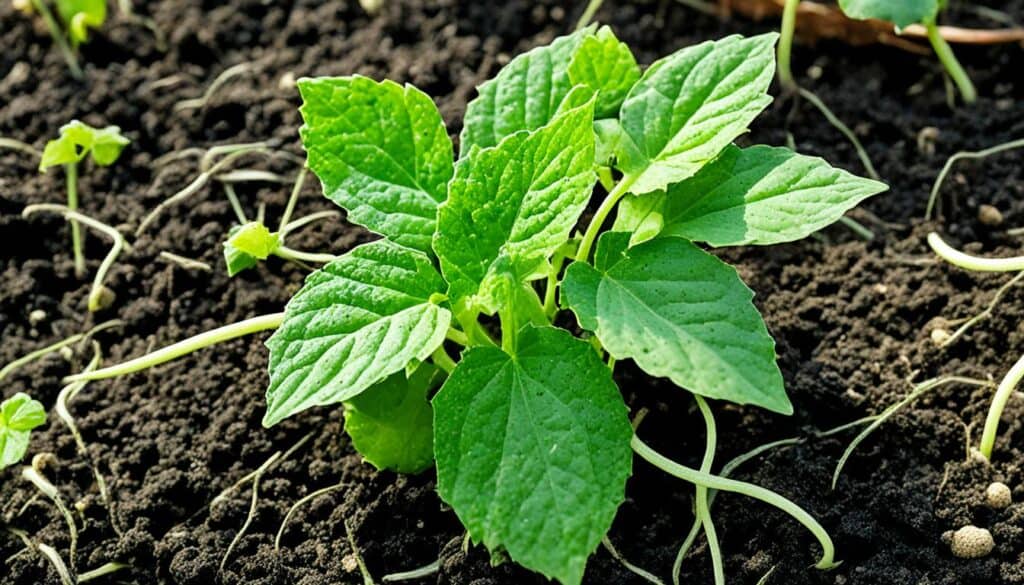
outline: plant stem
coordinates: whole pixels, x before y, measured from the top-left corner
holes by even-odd
[[[552,261],[545,288],[545,292],[543,304],[543,310],[548,319],[551,320],[557,311],[556,294],[558,286],[558,277],[568,255],[572,253],[571,248],[567,250],[567,246],[563,246],[556,251]]]
[[[297,176],[284,211],[281,217],[278,230],[279,233],[284,233],[290,222],[299,195],[304,184],[307,172],[307,167],[303,165]]]
[[[42,158],[42,152],[36,149],[32,145],[15,139],[0,137],[0,148],[6,148],[20,151],[38,158]]]
[[[876,170],[860,140],[852,130],[834,114],[828,106],[814,93],[802,87],[796,87],[799,95],[815,106],[831,125],[841,132],[852,144],[858,156],[870,177],[875,180],[881,180],[880,176]]]
[[[1024,375],[1024,356],[1022,356],[1012,367],[1000,383],[997,389],[987,415],[979,449],[986,459],[990,459],[994,445],[1001,416],[1006,405],[1014,390]]]
[[[324,219],[340,217],[340,212],[329,210],[327,211],[316,212],[285,224],[279,229],[278,234],[283,239],[289,233],[313,222]]]
[[[87,271],[84,257],[82,236],[80,227],[77,221],[73,219],[68,219],[70,223],[75,272],[77,277],[82,278],[86,275]],[[79,203],[78,199],[77,182],[77,163],[65,164],[65,170],[67,190],[67,208],[73,212],[77,211]]]
[[[1024,147],[1024,138],[1020,138],[979,151],[961,151],[954,154],[946,161],[933,186],[931,191],[926,209],[925,220],[931,220],[933,209],[943,182],[950,171],[954,163],[962,159],[982,159],[995,154],[1005,151]]]
[[[977,100],[977,92],[971,80],[955,56],[950,46],[942,36],[934,20],[925,24],[928,38],[934,49],[936,54],[950,76],[957,86],[965,103],[971,104]]]
[[[419,568],[407,571],[389,574],[382,577],[382,582],[387,583],[421,579],[434,575],[440,571],[441,563],[440,559],[429,564]]]
[[[444,348],[443,344],[437,347],[431,356],[435,365],[443,370],[450,375],[457,365]]]
[[[91,372],[69,376],[64,379],[65,384],[77,381],[102,379],[120,376],[137,372],[159,365],[204,348],[246,335],[276,328],[283,322],[284,313],[276,313],[252,318],[203,333],[126,362]]]
[[[316,253],[300,251],[289,248],[281,244],[272,254],[284,259],[303,262],[316,263],[328,263],[336,259],[336,255],[324,253]]]
[[[983,258],[970,255],[955,249],[949,245],[935,232],[930,232],[927,238],[928,243],[932,249],[939,257],[956,266],[969,270],[983,272],[1011,272],[1024,270],[1024,256],[1005,258]]]
[[[794,92],[798,86],[792,73],[791,66],[791,59],[793,39],[795,32],[797,10],[800,0],[786,0],[784,7],[777,53],[777,73],[783,89],[788,92]]]
[[[631,441],[631,448],[642,458],[663,471],[685,481],[717,490],[739,493],[760,500],[785,512],[802,524],[816,537],[823,549],[821,558],[815,566],[820,569],[830,569],[837,565],[834,561],[834,546],[830,537],[823,527],[808,513],[791,501],[780,495],[762,487],[705,473],[676,463],[656,452],[634,435]]]
[[[623,176],[614,188],[606,197],[599,207],[587,228],[576,254],[575,260],[587,262],[592,247],[606,219],[617,204],[629,191],[636,179],[631,176]]]
[[[45,0],[31,0],[33,6],[43,19],[46,26],[54,42],[57,46],[65,60],[73,77],[78,80],[82,79],[84,75],[76,57],[75,53],[65,39],[64,34],[46,3]]]
[[[592,20],[597,11],[601,6],[604,0],[590,0],[576,25],[576,30],[579,30],[587,26]]]
[[[713,568],[713,576],[715,585],[725,585],[725,580],[722,556],[716,531],[710,514],[708,494],[708,487],[698,484],[696,488],[696,515],[703,525],[707,540]],[[700,469],[700,473],[710,473],[714,458],[717,442],[717,434],[714,416],[707,403],[701,396],[693,394],[705,422],[706,430],[706,448]]]

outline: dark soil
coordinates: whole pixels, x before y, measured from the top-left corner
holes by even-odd
[[[991,317],[947,350],[930,342],[932,328],[982,311],[1007,275],[972,275],[934,262],[923,240],[931,228],[980,253],[1021,254],[1023,246],[1005,228],[1024,225],[1024,166],[1021,151],[958,166],[943,190],[943,223],[921,224],[928,189],[948,155],[1024,136],[1024,53],[1019,46],[957,49],[983,96],[975,108],[950,109],[936,61],[886,48],[852,49],[834,41],[796,50],[797,76],[857,130],[890,190],[853,215],[878,233],[866,244],[840,226],[798,244],[726,252],[756,292],[774,336],[796,414],[790,418],[717,402],[720,463],[767,441],[803,435],[805,443],[764,454],[739,470],[738,477],[781,492],[812,512],[833,533],[843,565],[830,573],[812,569],[818,550],[809,533],[782,514],[742,497],[722,495],[714,509],[731,583],[755,583],[771,569],[770,584],[901,585],[1024,585],[1024,502],[996,513],[982,505],[984,488],[996,478],[1012,486],[1018,503],[1024,500],[1024,399],[1010,401],[991,466],[968,456],[964,437],[976,442],[992,390],[952,384],[933,391],[884,425],[852,456],[834,492],[830,475],[851,434],[816,439],[812,433],[880,411],[924,379],[951,374],[998,379],[1024,350],[1024,289],[1012,289]],[[88,459],[78,455],[69,432],[56,418],[34,435],[30,453],[53,453],[45,472],[67,501],[82,509],[76,568],[82,572],[116,560],[132,567],[95,583],[362,584],[348,532],[375,578],[442,560],[440,573],[419,582],[460,585],[520,585],[544,581],[507,563],[494,568],[481,548],[463,552],[461,525],[435,494],[433,474],[405,478],[364,465],[343,434],[340,408],[309,411],[270,430],[261,428],[266,352],[259,336],[238,340],[145,373],[88,386],[70,406],[90,450]],[[289,77],[358,73],[412,83],[435,97],[454,136],[467,100],[510,56],[571,29],[584,2],[391,1],[372,19],[352,0],[188,2],[170,0],[137,4],[168,38],[163,53],[149,31],[117,18],[82,49],[86,81],[74,83],[42,28],[0,3],[0,134],[42,146],[69,119],[121,126],[132,141],[122,160],[108,169],[86,168],[81,183],[84,211],[129,233],[150,208],[189,182],[197,171],[194,157],[154,168],[158,156],[190,147],[267,140],[299,156],[297,98]],[[63,200],[63,173],[37,174],[34,159],[0,149],[0,364],[115,317],[124,323],[97,336],[108,365],[228,322],[280,310],[306,271],[274,260],[233,280],[226,277],[219,247],[234,217],[217,189],[208,188],[159,217],[112,272],[113,307],[93,316],[84,312],[88,283],[74,277],[65,226],[58,218],[21,219],[25,204]],[[639,461],[610,538],[627,559],[667,579],[676,551],[691,522],[692,489]],[[599,15],[647,61],[702,39],[767,30],[778,23],[722,22],[666,0],[659,2],[610,2]],[[685,393],[638,375],[626,365],[619,376],[631,406],[651,409],[639,433],[656,448],[690,465],[700,461],[704,426]],[[808,105],[780,99],[755,125],[749,141],[783,145],[790,131],[799,149],[862,173],[853,149]],[[0,473],[0,520],[67,554],[69,538],[61,516],[12,470]],[[93,354],[88,346],[20,368],[3,382],[3,397],[24,390],[51,406],[64,375],[80,370]],[[0,582],[21,585],[59,583],[49,564],[5,532],[0,538]],[[289,242],[298,249],[341,252],[369,237],[358,229],[331,220],[310,226]],[[986,560],[955,560],[940,536],[968,522],[991,529],[998,547]],[[300,446],[262,476],[253,522],[218,570],[250,507],[251,482],[210,501],[273,456]],[[644,583],[601,549],[588,565],[587,584]],[[226,85],[204,108],[181,112],[173,104],[198,95],[222,71],[243,61],[255,66]],[[275,220],[289,187],[257,184],[239,188],[250,215],[262,201]],[[711,583],[708,549],[700,540],[682,566],[684,583]],[[315,489],[341,485],[295,513],[276,552],[273,539],[289,506]],[[113,523],[86,461],[94,460],[114,495]],[[164,250],[210,263],[212,273],[186,269],[158,257]],[[947,16],[952,23],[991,27],[962,1]],[[331,208],[308,183],[298,213]],[[1024,23],[1024,0],[984,1]],[[1005,224],[989,227],[976,219],[980,204],[997,206]],[[294,161],[253,157],[252,166],[292,174]],[[86,251],[93,271],[108,243],[90,234]]]

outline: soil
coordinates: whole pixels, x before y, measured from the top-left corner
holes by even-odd
[[[877,233],[866,243],[841,226],[792,245],[724,251],[754,290],[774,337],[795,413],[791,418],[717,402],[720,463],[769,441],[799,435],[805,442],[771,451],[742,466],[735,475],[790,496],[829,528],[844,564],[829,573],[811,569],[819,549],[809,534],[785,515],[741,496],[721,495],[714,512],[731,583],[870,585],[1024,585],[1024,401],[1018,393],[1007,409],[991,466],[969,455],[964,442],[977,440],[992,389],[953,384],[936,389],[893,417],[858,448],[832,491],[831,474],[852,433],[817,438],[814,432],[881,411],[925,379],[953,374],[998,380],[1024,350],[1024,289],[1012,287],[989,318],[946,350],[931,342],[932,329],[981,312],[1008,275],[975,275],[935,262],[923,239],[934,228],[975,252],[1004,256],[1024,252],[1007,227],[1024,225],[1024,168],[1021,151],[957,165],[942,191],[942,222],[921,221],[929,189],[947,156],[1024,136],[1024,53],[1019,46],[956,49],[982,95],[977,106],[951,109],[936,60],[881,47],[856,49],[832,42],[796,49],[794,68],[800,79],[855,129],[890,189],[852,215]],[[88,385],[70,405],[89,452],[79,456],[71,435],[55,416],[33,436],[30,454],[52,453],[44,473],[81,515],[76,570],[84,571],[114,560],[131,566],[94,583],[207,585],[212,583],[295,584],[361,583],[356,550],[376,579],[440,560],[440,572],[416,582],[461,585],[523,585],[545,581],[507,562],[494,567],[482,548],[463,549],[461,525],[436,494],[433,473],[410,477],[377,472],[361,461],[343,434],[340,408],[319,408],[267,430],[260,426],[267,354],[260,335],[222,345],[145,373]],[[290,78],[358,73],[414,84],[435,97],[453,136],[459,131],[465,102],[511,56],[571,29],[584,2],[479,2],[395,0],[372,18],[353,0],[183,2],[167,0],[136,6],[166,37],[166,51],[149,30],[118,17],[81,49],[86,80],[75,82],[39,24],[0,4],[0,134],[40,146],[70,119],[121,126],[133,142],[113,167],[83,169],[81,187],[84,212],[131,233],[147,210],[187,184],[198,171],[194,156],[156,167],[158,156],[192,147],[272,140],[276,149],[299,156],[297,96]],[[279,310],[306,274],[301,267],[272,260],[232,280],[225,275],[220,245],[234,217],[213,186],[167,211],[141,235],[111,273],[112,308],[91,316],[84,310],[89,284],[74,275],[64,223],[56,218],[21,218],[24,205],[63,199],[62,172],[37,173],[28,155],[0,149],[0,364],[113,318],[122,324],[95,336],[109,364],[226,323]],[[627,559],[667,580],[676,551],[692,520],[692,488],[638,461],[610,539]],[[778,23],[717,19],[669,1],[609,3],[599,14],[646,62],[702,39],[767,31]],[[632,408],[650,410],[639,432],[656,450],[695,466],[703,450],[703,423],[685,394],[623,365],[618,378]],[[854,149],[808,104],[778,99],[743,141],[785,145],[790,134],[800,150],[862,174]],[[0,473],[0,519],[68,555],[68,528],[52,506],[12,469]],[[87,344],[22,367],[3,380],[3,397],[24,390],[53,405],[63,376],[81,369],[94,352]],[[0,538],[0,582],[19,585],[60,583],[48,562],[6,532]],[[312,224],[288,242],[294,248],[341,253],[370,236],[340,220]],[[991,529],[998,548],[984,560],[955,559],[941,534],[969,523]],[[591,558],[585,583],[608,585],[645,583],[602,549]],[[287,198],[288,186],[249,183],[238,189],[249,215],[264,201],[268,218],[277,219]],[[204,107],[178,112],[174,104],[198,96],[219,73],[240,62],[254,65],[227,83]],[[683,563],[682,582],[711,583],[707,546],[700,539]],[[252,483],[229,489],[279,451],[284,457],[261,476],[254,515],[244,535],[224,557],[250,512]],[[1014,487],[1015,504],[999,512],[984,507],[984,489],[994,479]],[[318,489],[338,485],[294,513],[276,550],[274,537],[290,505]],[[298,214],[331,208],[312,179],[304,190]],[[994,25],[956,1],[946,21],[971,26]],[[252,157],[252,167],[293,175],[294,160]],[[189,270],[159,257],[163,250],[207,262],[213,271]],[[90,233],[85,251],[94,271],[109,243]],[[1018,22],[1024,22],[1024,0],[987,1]],[[114,502],[110,512],[99,494],[89,461],[105,476]],[[999,208],[1005,223],[993,227],[976,219],[982,203]]]

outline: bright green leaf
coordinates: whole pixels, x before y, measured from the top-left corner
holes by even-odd
[[[429,252],[436,221],[436,206],[447,197],[447,184],[453,173],[452,145],[440,115],[430,97],[410,85],[403,87],[391,81],[376,82],[361,76],[335,78],[301,79],[298,84],[303,103],[300,109],[305,124],[300,130],[302,142],[308,154],[308,165],[321,180],[325,196],[348,211],[348,219],[405,246]]]
[[[614,118],[629,91],[639,78],[641,74],[635,58],[627,45],[619,41],[609,27],[604,26],[597,31],[596,35],[584,37],[568,68],[568,75],[572,85],[585,85],[596,93],[595,118]]]
[[[472,147],[494,147],[503,139],[521,130],[534,130],[549,123],[556,114],[573,85],[569,78],[568,69],[573,57],[585,37],[593,34],[594,25],[567,36],[557,38],[549,45],[539,47],[515,57],[492,79],[479,86],[478,96],[468,104],[464,119],[464,127],[460,137],[460,158],[465,158]]]
[[[88,28],[99,29],[106,21],[107,9],[106,0],[56,0],[57,11],[68,31],[68,35],[74,46],[84,42],[88,39]]]
[[[241,226],[233,226],[229,232],[229,238],[224,243],[224,254],[229,276],[233,276],[242,271],[254,267],[261,260],[265,260],[280,247],[280,237],[275,233],[270,232],[262,223],[254,221]]]
[[[905,27],[914,24],[922,24],[934,21],[940,8],[940,0],[840,0],[839,4],[845,14],[853,19],[878,19],[892,22],[898,27]]]
[[[43,172],[50,167],[79,162],[91,153],[94,162],[101,166],[108,166],[117,160],[126,145],[131,141],[122,135],[118,126],[108,126],[100,129],[92,127],[77,120],[73,120],[61,128],[59,137],[48,142],[44,148],[39,170]]]
[[[630,426],[626,407],[609,371],[590,345],[561,329],[527,327],[520,333],[517,352],[512,356],[495,347],[470,348],[434,399],[438,491],[463,522],[475,542],[482,542],[492,551],[504,549],[515,562],[566,584],[579,585],[588,557],[606,533],[624,496],[625,483],[631,471]]]
[[[623,128],[640,155],[621,161],[619,168],[634,180],[631,192],[641,194],[664,189],[695,174],[703,165],[712,160],[738,136],[746,132],[749,124],[772,100],[766,92],[774,76],[774,44],[778,36],[775,32],[748,38],[733,36],[685,48],[654,63],[632,89],[621,108],[620,119]]]
[[[41,403],[32,399],[26,394],[19,392],[0,403],[0,469],[16,464],[23,458],[27,450],[31,431],[46,422],[46,412]]]
[[[691,178],[671,186],[665,196],[652,198],[662,217],[664,235],[672,235],[717,246],[777,244],[801,239],[841,218],[844,213],[868,197],[886,190],[886,184],[856,176],[830,166],[824,159],[800,155],[788,149],[759,146],[742,149],[731,145],[722,155]],[[629,203],[635,208],[646,204],[635,200]],[[626,214],[631,215],[640,210],[631,208]]]
[[[631,243],[635,244],[652,239],[662,232],[664,225],[665,192],[661,191],[638,196],[631,195],[624,198],[618,206],[616,218],[611,231],[632,232]]]
[[[268,341],[270,381],[264,425],[270,426],[289,416],[313,406],[332,404],[349,400],[393,373],[401,371],[413,360],[424,360],[443,342],[451,319],[451,313],[433,302],[444,292],[445,284],[426,254],[381,239],[356,248],[310,275],[302,289],[288,303],[283,324]]]
[[[438,230],[433,241],[443,272],[449,283],[451,301],[479,305],[493,311],[496,300],[493,293],[497,279],[509,277],[518,283],[543,274],[542,267],[547,257],[564,244],[588,201],[596,178],[593,168],[594,136],[592,129],[593,100],[554,118],[550,124],[532,132],[520,132],[505,139],[495,148],[474,150],[472,156],[459,160],[450,188],[449,199],[438,208]]]
[[[605,348],[616,359],[632,358],[648,375],[670,378],[675,384],[703,396],[759,406],[788,415],[792,411],[775,358],[774,343],[752,301],[753,293],[742,282],[734,269],[683,238],[659,238],[627,249],[630,233],[608,231],[598,242],[598,257],[604,256],[597,269],[578,261],[569,266],[562,288],[565,302],[577,316],[582,327],[594,332]],[[601,251],[602,247],[619,251],[615,254]]]
[[[407,378],[405,372],[396,373],[345,403],[345,430],[350,435],[354,447],[367,461],[379,469],[385,469],[403,473],[417,473],[430,467],[433,463],[433,441],[432,410],[427,398],[427,393],[439,385],[442,377],[434,366],[424,362]]]

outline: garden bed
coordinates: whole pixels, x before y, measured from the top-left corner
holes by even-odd
[[[842,565],[828,573],[811,568],[819,554],[812,536],[784,514],[740,496],[722,494],[714,512],[731,583],[755,583],[774,568],[767,584],[1024,584],[1024,399],[1011,399],[991,465],[968,455],[965,436],[977,441],[992,390],[952,384],[933,391],[888,421],[853,454],[832,491],[831,472],[855,431],[817,439],[814,433],[882,410],[925,379],[953,374],[998,380],[1024,351],[1024,290],[1011,287],[993,315],[947,349],[936,348],[930,333],[940,322],[979,314],[1008,276],[974,274],[937,262],[924,241],[933,228],[988,255],[1020,255],[1024,241],[1005,232],[1024,223],[1024,168],[1020,151],[957,166],[942,192],[942,221],[922,221],[930,187],[949,155],[1024,137],[1024,51],[1018,44],[958,50],[981,95],[976,106],[951,109],[936,61],[886,47],[852,48],[836,41],[795,48],[794,73],[856,130],[889,190],[851,214],[877,235],[868,243],[840,225],[795,244],[724,252],[753,290],[773,336],[795,413],[791,418],[717,402],[720,463],[769,441],[798,436],[807,441],[771,451],[741,466],[736,476],[784,494],[811,512],[832,533]],[[56,418],[34,434],[30,453],[53,452],[47,476],[84,516],[77,563],[82,570],[117,561],[131,566],[96,583],[362,583],[357,556],[376,578],[440,561],[440,572],[417,582],[468,585],[540,584],[546,580],[508,563],[493,568],[484,548],[462,549],[463,527],[436,495],[433,471],[411,477],[376,471],[362,461],[343,434],[341,408],[319,408],[263,429],[267,352],[259,334],[148,371],[87,386],[70,406],[90,453],[113,493],[115,527],[72,437]],[[573,29],[581,2],[389,2],[371,19],[355,1],[274,3],[246,0],[198,4],[170,0],[137,7],[167,36],[163,52],[148,29],[115,19],[81,50],[86,80],[75,83],[44,31],[3,3],[0,8],[0,135],[42,146],[68,120],[119,125],[132,142],[118,164],[82,175],[82,210],[130,233],[148,211],[197,174],[195,158],[154,168],[158,157],[184,148],[272,140],[277,148],[300,156],[298,96],[291,80],[304,76],[361,74],[411,83],[435,97],[451,135],[457,136],[466,102],[510,57]],[[275,259],[232,279],[225,274],[221,244],[235,215],[212,186],[158,217],[110,273],[115,302],[108,311],[86,313],[89,283],[74,276],[63,219],[22,219],[23,206],[63,199],[61,173],[39,174],[31,156],[0,149],[0,365],[111,318],[124,323],[96,335],[110,364],[229,322],[281,310],[307,271]],[[692,521],[693,488],[638,460],[609,539],[627,560],[667,580],[678,548]],[[776,21],[717,20],[672,2],[609,2],[597,16],[635,49],[641,64],[700,40],[773,30]],[[618,376],[630,407],[650,409],[640,432],[653,447],[680,461],[697,466],[704,444],[703,422],[686,392],[647,378],[626,363]],[[785,145],[790,132],[799,150],[863,174],[853,148],[808,104],[779,99],[756,122],[743,142]],[[61,550],[69,545],[65,521],[12,468],[0,473],[0,519]],[[63,376],[79,371],[93,354],[85,347],[71,356],[56,353],[13,372],[3,383],[3,397],[25,390],[48,406],[57,398]],[[341,253],[372,236],[342,222],[320,222],[295,234],[291,246]],[[987,527],[998,545],[987,559],[954,559],[941,535],[966,523]],[[22,585],[60,582],[42,556],[24,552],[0,566],[0,582]],[[266,201],[268,217],[278,217],[289,195],[287,186],[250,182],[238,190],[249,215]],[[590,561],[585,584],[645,583],[601,548]],[[244,484],[211,507],[210,501],[279,452],[285,457],[262,475],[253,522],[225,560],[225,554],[249,514],[252,484]],[[240,62],[254,66],[227,83],[204,107],[177,112],[174,104],[199,96],[217,75]],[[682,582],[711,583],[711,563],[701,538],[683,563]],[[1015,504],[996,512],[984,506],[984,489],[995,479],[1014,487]],[[276,550],[275,537],[289,507],[305,495],[340,482],[343,487],[310,502],[293,515]],[[310,179],[299,203],[299,213],[333,208]],[[164,251],[207,262],[212,272],[184,268],[159,256]],[[954,4],[946,20],[981,27],[987,22]],[[85,252],[93,271],[108,243],[90,234]],[[20,539],[0,535],[0,563],[23,549]],[[995,227],[977,219],[982,203],[1000,209],[1004,224]],[[294,175],[296,163],[278,156],[259,167]],[[1024,23],[1024,1],[1010,0],[997,7]]]

